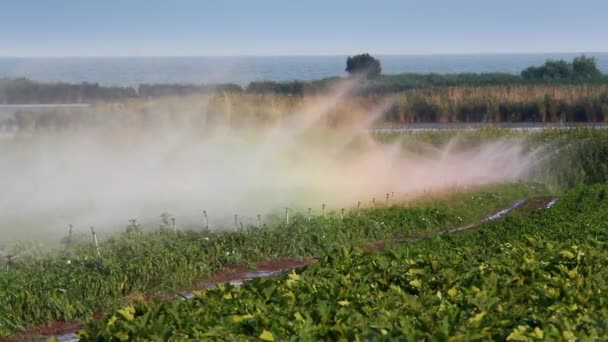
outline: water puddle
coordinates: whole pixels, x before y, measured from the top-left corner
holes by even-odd
[[[76,334],[77,333],[69,333],[64,335],[58,336],[56,336],[57,340],[61,342],[78,342],[79,340]]]
[[[245,281],[254,279],[259,278],[266,278],[278,276],[286,272],[299,268],[298,266],[294,268],[287,268],[276,270],[269,270],[253,271],[242,274],[239,278],[227,281],[230,284],[234,286],[239,286],[243,285]],[[194,297],[193,292],[188,292],[185,294],[176,296],[180,299],[190,299]],[[216,283],[210,283],[200,288],[203,289],[211,288],[217,285]]]
[[[548,209],[550,208],[557,202],[558,198],[555,198],[553,199],[547,203],[544,207],[544,209]]]

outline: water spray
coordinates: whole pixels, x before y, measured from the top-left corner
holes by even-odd
[[[174,234],[176,234],[176,230],[175,217],[171,217],[172,227]]]
[[[375,204],[376,200],[376,198],[372,198],[372,206],[374,210],[376,208]]]
[[[238,214],[234,214],[234,220],[235,230],[238,230]]]
[[[260,228],[262,227],[261,214],[258,213],[257,216],[258,223],[258,227]]]
[[[327,205],[323,204],[322,205],[322,217],[326,216],[325,215],[325,206]]]
[[[9,253],[2,253],[3,255],[6,259],[6,271],[10,271],[10,267],[15,256],[15,254]]]
[[[361,201],[358,201],[357,206],[357,216],[360,216],[360,211]]]
[[[341,208],[341,220],[344,220],[344,216],[345,208]]]
[[[309,208],[308,209],[307,215],[307,219],[310,223],[311,219],[311,210],[313,209]]]
[[[290,204],[297,208],[305,208],[321,199],[336,209],[356,204],[358,216],[373,204],[374,209],[381,207],[381,202],[366,204],[368,198],[379,195],[378,190],[389,192],[388,205],[396,205],[403,193],[411,193],[412,199],[430,190],[434,193],[454,184],[459,187],[508,182],[524,178],[535,162],[524,141],[492,139],[477,146],[443,146],[420,142],[423,146],[410,150],[402,144],[391,144],[370,135],[365,124],[355,130],[347,126],[325,131],[319,140],[317,125],[339,101],[342,93],[331,93],[327,96],[319,97],[270,123],[262,123],[244,134],[219,118],[216,127],[203,137],[195,130],[173,130],[161,135],[142,127],[132,131],[125,128],[108,132],[103,128],[57,134],[50,137],[27,139],[28,153],[21,153],[20,146],[10,153],[0,153],[0,162],[3,166],[0,187],[10,202],[0,203],[0,227],[14,221],[24,227],[65,227],[66,218],[77,227],[92,221],[101,229],[118,226],[127,215],[137,214],[146,222],[170,205],[176,217],[180,216],[182,227],[201,224],[200,204],[214,212],[214,226],[230,227],[233,211],[254,207],[259,213],[281,210],[281,205]],[[73,160],[75,164],[90,165],[93,173],[76,170],[68,175],[61,171],[62,160]],[[166,179],[180,179],[178,186],[165,187]],[[57,236],[56,229],[43,232],[35,231],[36,235]],[[82,207],[82,198],[95,200],[94,205]],[[203,215],[205,229],[211,228],[206,209]],[[171,222],[168,215],[161,226],[169,231]],[[91,178],[106,180],[113,176],[112,182],[90,182]],[[42,195],[29,198],[23,195],[34,192]],[[369,174],[377,175],[368,181],[362,182]],[[247,175],[243,175],[242,165],[247,165]],[[24,212],[12,210],[15,206],[24,208]],[[253,216],[243,223],[255,223]],[[62,198],[61,204],[56,201],[57,195]],[[316,217],[326,217],[324,211]]]

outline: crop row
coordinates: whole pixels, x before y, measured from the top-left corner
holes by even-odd
[[[196,227],[192,230],[175,232],[166,226],[157,231],[147,232],[135,222],[131,222],[125,232],[100,242],[99,256],[93,242],[68,244],[58,250],[45,252],[35,257],[18,258],[9,262],[0,274],[0,336],[6,336],[35,325],[46,324],[52,321],[90,320],[95,312],[110,310],[121,306],[127,301],[188,286],[198,278],[230,265],[251,265],[259,261],[285,257],[305,257],[326,255],[329,251],[342,246],[362,246],[371,241],[388,239],[455,226],[474,221],[486,214],[509,204],[515,199],[546,192],[542,185],[517,184],[491,187],[469,193],[455,194],[444,200],[430,200],[412,208],[387,207],[350,213],[342,219],[340,215],[308,218],[303,215],[295,215],[288,225],[281,221],[264,227],[250,227],[236,231],[211,231]]]
[[[608,334],[608,188],[608,184],[576,187],[570,191],[551,208],[526,214],[516,213],[500,221],[486,224],[477,232],[432,238],[371,254],[365,254],[349,247],[336,248],[317,263],[274,279],[255,279],[237,287],[226,284],[197,292],[192,300],[168,302],[138,303],[113,312],[80,333],[82,340],[205,340],[209,339],[242,340],[257,338],[268,341],[281,340],[506,340],[514,341],[547,340],[604,339]]]

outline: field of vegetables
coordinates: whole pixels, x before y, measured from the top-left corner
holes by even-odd
[[[502,221],[487,224],[475,233],[437,237],[368,254],[347,246],[336,249],[302,271],[295,271],[275,279],[255,279],[237,287],[226,284],[195,293],[195,299],[185,301],[140,303],[118,310],[81,332],[81,340],[131,340],[136,338],[153,340],[212,339],[246,340],[254,337],[265,341],[302,340],[395,340],[504,340],[513,341],[546,340],[605,339],[608,335],[608,184],[575,188],[568,192],[552,208],[527,214],[514,214]]]
[[[166,225],[156,232],[145,232],[135,221],[128,225],[125,232],[100,243],[100,258],[93,242],[75,243],[53,251],[47,251],[34,257],[16,259],[3,266],[0,277],[0,336],[7,336],[32,326],[49,323],[53,321],[90,320],[95,313],[118,308],[127,301],[142,299],[188,287],[199,278],[231,265],[253,265],[260,261],[281,258],[301,258],[322,256],[337,248],[363,246],[372,241],[397,239],[474,222],[489,213],[509,205],[513,200],[547,193],[546,188],[538,183],[493,186],[467,193],[456,193],[446,197],[423,201],[412,207],[380,207],[351,213],[342,219],[340,214],[330,212],[324,217],[314,217],[309,221],[305,215],[294,215],[288,225],[281,221],[261,228],[251,226],[238,231],[214,232],[196,226],[191,230],[173,232],[168,221],[160,224]]]
[[[287,224],[279,217],[263,226],[248,226],[235,231],[212,231],[198,227],[175,231],[167,217],[162,217],[160,230],[131,221],[122,232],[102,241],[97,249],[91,240],[64,239],[60,248],[37,251],[27,244],[16,246],[0,262],[0,338],[22,338],[20,333],[56,322],[84,322],[90,324],[79,334],[82,340],[250,339],[275,340],[394,340],[407,335],[409,339],[508,340],[595,338],[608,336],[606,283],[608,252],[608,129],[547,130],[535,132],[486,129],[462,132],[428,132],[405,137],[404,144],[442,144],[459,134],[461,144],[474,144],[488,139],[511,138],[527,140],[532,150],[542,146],[543,167],[534,171],[533,182],[497,185],[457,192],[404,205],[385,206],[380,203],[375,209],[349,210],[343,218],[338,211],[309,219],[303,212],[292,216]],[[214,272],[238,265],[254,268],[257,262],[280,259],[316,258],[318,262],[274,279],[255,279],[237,287],[227,284],[196,292],[191,300],[166,300],[194,287]],[[549,210],[511,212],[506,219],[484,224],[479,230],[437,237],[432,233],[473,223],[519,199],[558,194],[560,200]],[[369,246],[387,246],[384,250],[370,252]],[[27,257],[11,258],[26,250]],[[393,135],[377,138],[391,140]]]

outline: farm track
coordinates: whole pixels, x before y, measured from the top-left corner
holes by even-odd
[[[254,271],[243,265],[222,269],[193,283],[191,288],[173,292],[168,292],[161,295],[147,294],[138,299],[150,300],[154,299],[165,301],[179,299],[185,299],[193,297],[193,291],[212,287],[219,283],[230,283],[237,286],[242,285],[244,281],[256,278],[264,278],[277,276],[295,269],[299,269],[318,261],[313,258],[304,259],[282,258],[257,263]],[[550,208],[557,201],[556,197],[545,196],[528,199],[520,199],[515,201],[509,206],[501,210],[491,213],[476,223],[460,227],[420,234],[415,234],[402,238],[396,238],[389,241],[380,240],[371,242],[362,248],[366,252],[374,252],[382,249],[387,245],[394,245],[406,242],[415,242],[426,238],[477,230],[485,223],[499,219],[515,210],[527,213],[537,210]],[[75,333],[86,325],[80,321],[62,322],[56,321],[47,326],[33,328],[26,332],[5,339],[0,338],[0,342],[9,341],[30,341],[40,338],[56,337],[59,341],[66,342],[78,341]],[[100,319],[104,313],[94,315],[95,319]]]

